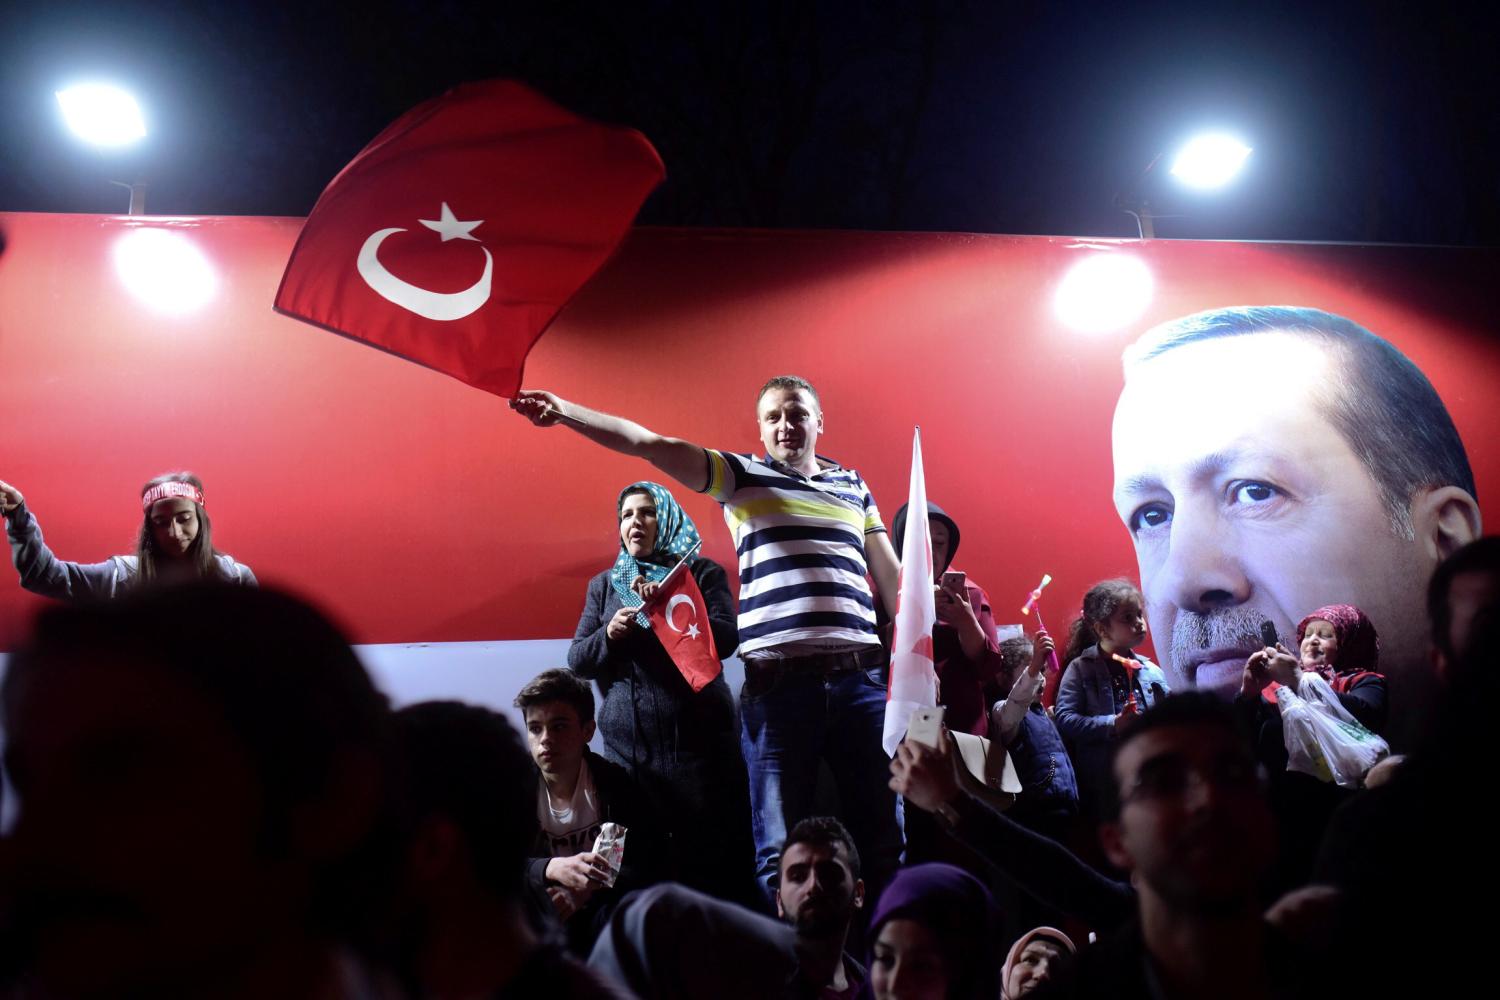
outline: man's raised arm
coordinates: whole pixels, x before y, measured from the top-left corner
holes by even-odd
[[[662,436],[630,420],[590,409],[542,390],[520,390],[508,405],[539,427],[549,427],[561,423],[610,450],[645,459],[676,481],[695,491],[702,491],[708,484],[708,459],[704,448],[684,440]]]

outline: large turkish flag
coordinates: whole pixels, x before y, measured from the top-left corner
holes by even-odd
[[[520,388],[525,355],[563,306],[609,257],[625,234],[645,197],[665,174],[659,156],[641,133],[582,120],[516,82],[487,81],[462,85],[408,112],[378,135],[329,183],[300,232],[275,299],[278,311],[359,339],[504,397]]]

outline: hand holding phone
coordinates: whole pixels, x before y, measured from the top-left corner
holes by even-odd
[[[922,707],[915,710],[909,721],[906,738],[915,743],[919,743],[934,749],[939,747],[944,710],[942,706],[935,707]]]

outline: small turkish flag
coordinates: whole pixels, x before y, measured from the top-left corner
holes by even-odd
[[[705,601],[695,579],[684,560],[665,578],[651,600],[644,608],[652,624],[655,633],[685,679],[695,692],[699,692],[722,672],[722,664],[716,651]]]
[[[565,304],[611,255],[665,170],[653,147],[639,132],[582,120],[516,82],[487,81],[462,85],[409,111],[377,136],[329,183],[302,229],[276,296],[275,309],[433,368],[486,391],[511,398],[520,387],[525,355]]]

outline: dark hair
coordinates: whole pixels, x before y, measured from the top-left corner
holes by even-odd
[[[1028,666],[1035,649],[1034,641],[1026,635],[1007,639],[999,643],[999,652],[1002,664],[1002,670],[1014,676],[1015,672]]]
[[[1029,666],[1035,647],[1033,640],[1029,637],[1023,635],[1004,640],[999,645],[1000,669],[996,671],[992,680],[985,685],[985,697],[987,705],[1008,698],[1011,689],[1023,670]]]
[[[1217,728],[1228,733],[1238,742],[1245,742],[1233,709],[1222,697],[1203,691],[1190,690],[1160,698],[1150,707],[1125,726],[1111,747],[1109,777],[1105,785],[1102,818],[1109,821],[1118,818],[1122,802],[1114,764],[1125,747],[1140,735],[1159,729],[1184,726]]]
[[[774,389],[793,391],[805,391],[812,396],[816,405],[821,409],[821,400],[815,388],[804,378],[794,375],[780,375],[771,378],[764,384],[756,395],[755,402],[757,409],[760,401],[766,393]]]
[[[533,763],[515,728],[504,716],[484,708],[455,701],[433,701],[410,705],[394,714],[395,731],[407,780],[406,803],[410,827],[436,815],[449,820],[461,831],[478,882],[500,901],[515,898],[521,889],[524,862],[531,844],[535,804],[531,788]]]
[[[542,672],[526,684],[514,699],[514,705],[524,713],[531,707],[550,702],[564,702],[574,707],[582,724],[592,722],[595,717],[595,701],[593,691],[589,682],[568,669],[556,668]]]
[[[1341,348],[1348,363],[1334,367],[1342,382],[1341,391],[1330,396],[1326,415],[1354,452],[1377,487],[1396,535],[1409,539],[1415,537],[1409,507],[1418,490],[1454,485],[1477,497],[1473,475],[1462,441],[1443,403],[1426,376],[1392,344],[1349,319],[1317,309],[1285,306],[1252,306],[1204,311],[1151,328],[1124,353],[1126,378],[1134,367],[1177,347],[1206,340],[1279,331],[1312,337]]]
[[[1074,619],[1070,625],[1067,646],[1060,662],[1065,666],[1099,640],[1094,624],[1108,620],[1124,602],[1131,599],[1144,603],[1142,593],[1135,584],[1123,577],[1099,582],[1092,586],[1084,596],[1082,603],[1082,614]]]
[[[1434,646],[1452,660],[1465,651],[1451,649],[1450,640],[1452,617],[1450,598],[1452,584],[1457,577],[1470,573],[1480,573],[1490,575],[1500,588],[1500,536],[1486,536],[1468,543],[1455,551],[1437,566],[1429,582],[1427,594],[1427,608]]]
[[[861,863],[859,853],[850,833],[838,819],[828,816],[816,816],[803,819],[792,828],[781,848],[782,859],[793,845],[803,843],[815,846],[832,848],[838,846],[844,847],[851,872],[855,880],[861,877]]]
[[[196,584],[143,591],[114,602],[49,608],[39,615],[29,641],[13,655],[0,695],[7,718],[13,714],[27,686],[62,661],[106,659],[125,671],[138,662],[167,670],[220,713],[229,732],[243,748],[263,791],[261,845],[270,857],[285,853],[292,841],[294,818],[300,807],[333,794],[351,762],[372,763],[379,779],[365,840],[318,872],[313,904],[315,918],[336,928],[360,923],[388,882],[391,749],[388,706],[342,634],[320,613],[298,599],[270,590],[214,584]]]
[[[219,554],[212,544],[211,522],[203,505],[193,501],[198,523],[198,532],[183,557],[193,567],[198,578],[213,580],[219,579],[223,576],[215,557]],[[157,562],[162,558],[156,544],[152,525],[150,508],[143,511],[143,521],[139,533],[136,547],[139,573],[138,584],[150,586],[161,577],[161,568]],[[203,493],[203,482],[194,474],[184,471],[165,474],[155,477],[142,486],[140,493],[142,498],[153,487],[172,482],[188,483]]]

